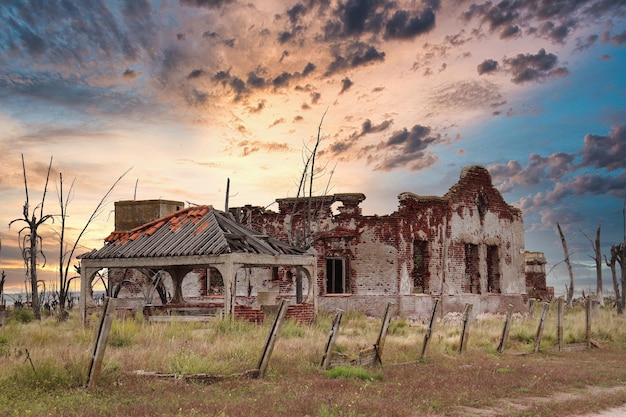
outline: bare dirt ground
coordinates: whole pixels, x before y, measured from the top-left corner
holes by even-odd
[[[626,406],[623,407],[610,409],[596,414],[587,414],[579,417],[622,417],[626,416]]]
[[[622,396],[624,405],[619,407],[613,407],[606,410],[593,413],[577,414],[562,414],[574,417],[626,417],[626,384],[624,385],[605,388],[594,386],[586,387],[573,392],[563,393],[558,393],[545,397],[530,397],[514,399],[499,399],[494,406],[487,408],[483,408],[461,407],[459,410],[462,415],[469,415],[475,417],[497,417],[509,414],[524,415],[532,415],[539,405],[551,403],[552,405],[562,403],[562,404],[580,401],[585,402],[585,399],[601,397],[602,396]]]

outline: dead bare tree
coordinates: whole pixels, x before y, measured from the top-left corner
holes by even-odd
[[[561,240],[564,251],[565,258],[565,262],[567,266],[570,279],[570,283],[567,287],[567,294],[566,303],[569,307],[573,307],[574,285],[574,277],[569,256],[569,252],[567,247],[567,243],[559,223],[557,221],[557,227]]]
[[[53,215],[44,215],[44,206],[48,183],[52,165],[52,157],[51,157],[46,177],[41,203],[36,206],[30,211],[28,186],[24,158],[22,153],[22,162],[24,181],[26,199],[23,209],[23,218],[19,218],[12,220],[9,224],[9,228],[13,223],[22,222],[27,224],[18,233],[18,240],[20,248],[24,261],[26,269],[26,274],[29,279],[31,287],[31,303],[36,319],[40,321],[41,317],[40,309],[41,309],[38,293],[37,264],[38,255],[42,257],[45,265],[45,256],[42,250],[43,240],[39,233],[39,227],[47,221],[54,220]],[[37,218],[37,211],[39,211],[39,218]]]
[[[617,278],[616,266],[620,253],[620,244],[611,246],[611,255],[609,260],[606,256],[604,257],[606,265],[610,268],[615,295],[615,300],[617,312],[619,314],[623,314],[624,304],[621,296],[620,295],[620,282]],[[622,290],[623,288],[623,281],[622,283]]]
[[[599,302],[601,306],[605,306],[603,294],[602,271],[602,260],[600,240],[601,230],[601,222],[600,222],[597,229],[596,233],[595,242],[586,234],[582,230],[581,232],[590,242],[594,251],[595,256],[589,256],[595,261],[596,269],[596,297]]]
[[[322,138],[321,133],[322,124],[327,111],[325,111],[320,120],[316,141],[311,149],[305,148],[305,163],[301,175],[296,196],[294,200],[292,212],[290,219],[288,233],[290,242],[296,246],[306,249],[312,244],[313,193],[313,184],[315,179],[319,178],[320,172],[324,172],[324,168],[316,171],[315,165],[317,152]],[[294,231],[293,228],[294,220],[299,202],[308,199],[307,214],[302,229]],[[308,182],[308,195],[306,189]],[[316,207],[317,210],[323,207]]]
[[[68,253],[68,249],[65,244],[65,236],[67,212],[67,206],[71,199],[74,182],[73,180],[72,183],[65,202],[64,203],[63,186],[63,178],[62,173],[59,173],[59,184],[58,195],[60,208],[61,212],[60,217],[61,225],[59,235],[59,285],[58,296],[59,320],[65,320],[67,316],[65,311],[66,301],[68,294],[71,281],[77,277],[68,278],[69,261],[66,268],[66,260]]]
[[[4,294],[4,286],[6,279],[6,275],[4,270],[3,270],[0,276],[0,306],[4,306],[5,305]]]
[[[77,237],[72,246],[67,245],[65,241],[65,234],[66,222],[68,211],[68,206],[73,197],[74,180],[65,196],[63,192],[63,180],[62,173],[59,174],[59,181],[58,196],[61,213],[59,216],[61,223],[59,234],[59,289],[58,293],[59,301],[59,319],[64,320],[67,316],[65,310],[71,283],[75,278],[80,278],[80,270],[79,266],[74,266],[74,270],[79,274],[69,278],[70,266],[77,248],[82,237],[92,222],[97,218],[111,193],[118,184],[130,170],[130,168],[116,180],[99,202]]]
[[[626,308],[626,290],[625,292],[626,284],[626,243],[622,243],[618,245],[614,245],[616,252],[616,259],[620,266],[621,272],[621,283],[622,287],[621,296],[622,313],[624,308]]]
[[[612,245],[610,251],[611,255],[610,259],[604,258],[611,271],[613,284],[615,293],[615,301],[618,314],[623,314],[624,310],[626,307],[626,197],[623,204],[623,214],[624,232],[623,243]],[[618,282],[616,268],[616,263],[619,263],[621,272],[621,278]],[[620,289],[620,280],[621,282],[621,292]]]

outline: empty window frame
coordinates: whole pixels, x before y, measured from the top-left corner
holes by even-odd
[[[422,240],[413,240],[413,269],[412,273],[413,277],[413,293],[429,293],[429,283],[430,279],[428,266],[430,258],[428,243],[428,241]]]
[[[480,294],[481,292],[480,286],[479,257],[478,245],[466,243],[465,246],[465,281],[463,291],[475,294]]]
[[[219,295],[224,295],[224,281],[222,276],[220,272],[216,268],[210,267],[207,271],[207,288],[206,295],[212,296]]]
[[[488,245],[487,248],[487,284],[488,288],[487,291],[493,293],[501,293],[501,288],[500,281],[501,279],[500,264],[499,247],[494,245]]]
[[[338,294],[346,292],[345,265],[345,259],[340,257],[332,257],[326,259],[326,293],[331,294]]]

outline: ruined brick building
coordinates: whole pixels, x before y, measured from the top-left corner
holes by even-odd
[[[525,311],[527,306],[523,221],[521,211],[507,204],[492,183],[490,174],[484,167],[472,166],[462,170],[459,181],[442,197],[421,196],[406,192],[400,194],[398,210],[388,215],[363,216],[359,205],[366,197],[361,193],[343,193],[304,199],[286,198],[277,200],[279,212],[275,212],[251,205],[229,209],[237,220],[251,228],[296,245],[308,247],[317,257],[317,276],[315,282],[319,308],[325,310],[340,309],[356,309],[379,317],[388,302],[394,303],[397,314],[411,318],[427,318],[435,297],[442,300],[442,313],[461,311],[466,303],[473,303],[475,312],[502,312],[512,303],[516,311]]]
[[[116,230],[105,240],[105,247],[80,256],[83,263],[83,311],[90,307],[87,295],[101,268],[107,269],[108,295],[122,298],[122,307],[135,310],[145,306],[221,311],[258,322],[283,298],[291,300],[293,316],[309,323],[318,310],[353,309],[380,317],[389,301],[394,304],[394,314],[413,319],[429,317],[435,298],[441,299],[440,315],[462,311],[466,303],[474,304],[474,314],[504,312],[510,303],[516,311],[526,312],[528,296],[546,299],[553,297],[553,289],[546,287],[545,258],[541,253],[524,251],[524,229],[521,211],[507,204],[493,186],[489,172],[479,165],[462,169],[459,181],[442,197],[400,193],[398,209],[389,215],[363,215],[360,206],[366,195],[358,193],[343,193],[304,199],[286,198],[277,200],[278,212],[250,205],[231,208],[227,214],[210,206],[184,207],[182,202],[158,200],[116,202]]]

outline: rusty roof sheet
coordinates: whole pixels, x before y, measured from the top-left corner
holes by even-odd
[[[234,221],[229,215],[210,206],[193,206],[160,218],[128,231],[114,231],[105,240],[105,247],[79,256],[80,259],[100,259],[212,255],[231,253],[244,253],[276,255],[303,255],[305,251],[248,228]]]

